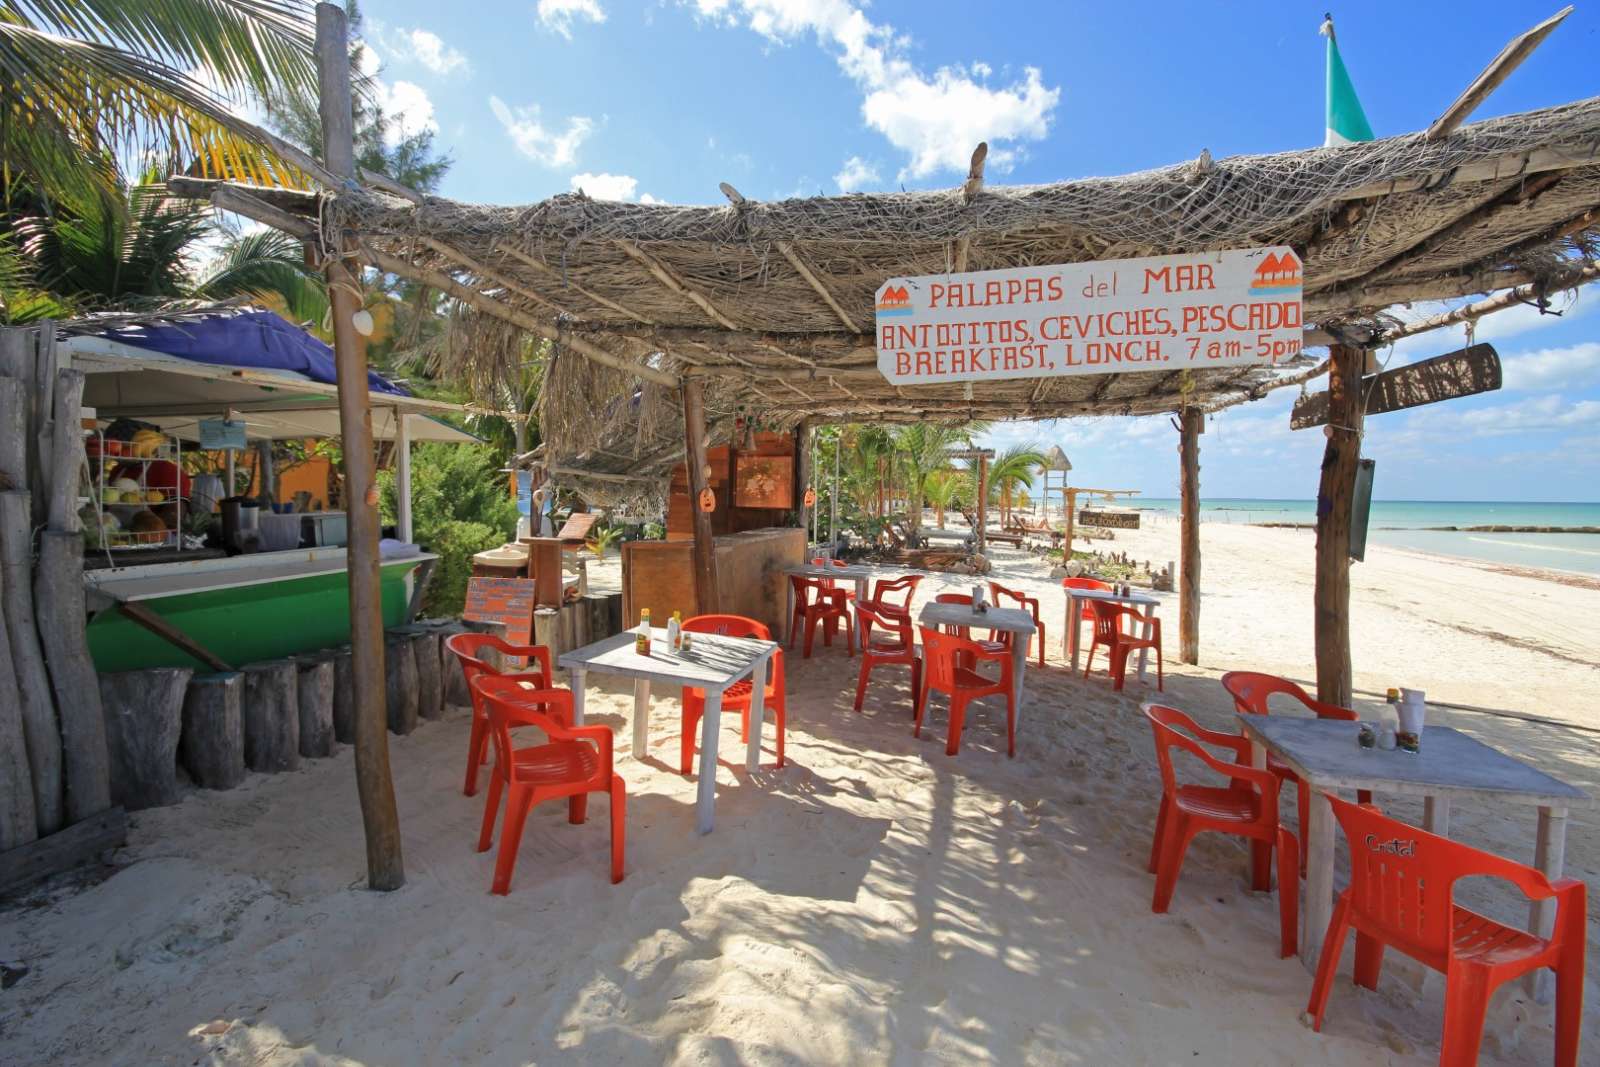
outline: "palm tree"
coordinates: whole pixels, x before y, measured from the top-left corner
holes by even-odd
[[[183,155],[189,169],[203,175],[282,185],[295,177],[232,112],[227,99],[259,98],[289,88],[314,91],[316,76],[310,8],[306,0],[0,0],[0,102],[6,120],[0,124],[0,148],[7,163],[0,175],[0,211],[26,213],[42,205],[118,199],[126,160]]]
[[[939,529],[944,529],[946,509],[956,503],[964,487],[962,473],[952,469],[943,469],[931,472],[927,477],[924,490],[927,500],[936,510],[936,523]]]
[[[991,464],[988,473],[991,492],[998,494],[1002,526],[1009,520],[1013,497],[1018,487],[1032,488],[1036,470],[1047,461],[1039,445],[1033,441],[1008,448],[999,454]]]
[[[930,475],[948,467],[950,448],[968,442],[968,431],[960,427],[919,423],[897,430],[893,436],[893,443],[900,454],[906,475],[906,487],[910,529],[913,535],[920,534],[923,504],[927,497],[927,486]]]

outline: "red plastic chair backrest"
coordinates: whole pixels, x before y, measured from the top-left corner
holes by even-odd
[[[1233,746],[1232,756],[1237,760],[1242,742],[1237,735],[1225,735],[1202,728],[1183,712],[1166,705],[1146,703],[1140,709],[1152,725],[1159,767],[1165,795],[1173,795],[1177,785],[1171,754],[1173,749],[1180,749],[1196,757],[1212,771],[1229,778],[1231,787],[1240,782],[1266,795],[1259,816],[1262,822],[1276,823],[1278,782],[1269,772],[1222,761],[1202,743],[1224,747]]]
[[[953,634],[944,633],[934,627],[918,626],[924,648],[924,665],[928,686],[948,692],[953,689],[955,682],[954,673],[959,661],[977,655],[982,651],[975,642]]]
[[[913,642],[911,621],[909,615],[902,612],[885,611],[883,605],[870,603],[857,605],[857,615],[863,628],[863,643],[871,641],[872,626],[877,626],[898,638],[903,645],[910,649]]]
[[[944,604],[961,604],[969,607],[973,604],[971,594],[951,593],[942,593],[935,596],[935,603]],[[963,626],[948,625],[944,630],[945,634],[963,636],[970,632],[967,627]]]
[[[1442,957],[1448,953],[1452,939],[1452,886],[1461,877],[1484,875],[1508,879],[1532,899],[1543,899],[1555,893],[1547,879],[1537,870],[1424,831],[1386,816],[1371,806],[1348,802],[1330,794],[1330,802],[1345,834],[1351,858],[1350,906],[1383,941]]]
[[[992,595],[997,606],[1002,606],[1002,599],[1008,599],[1012,601],[1022,610],[1030,612],[1037,624],[1040,620],[1039,615],[1039,602],[1037,598],[1029,597],[1023,593],[1009,589],[995,582],[990,581],[989,586]]]
[[[515,765],[514,750],[510,729],[517,726],[536,726],[554,741],[569,736],[558,715],[570,722],[573,712],[572,693],[565,689],[526,689],[514,677],[482,675],[471,684],[483,700],[489,723],[489,732],[497,763],[509,776]]]
[[[902,612],[908,612],[917,587],[923,576],[914,574],[894,579],[881,579],[876,582],[873,597],[874,604],[880,609],[887,608]],[[904,601],[896,604],[887,594],[898,594],[904,592]]]
[[[1067,588],[1085,590],[1113,591],[1113,587],[1108,583],[1097,579],[1082,577],[1068,577],[1062,579],[1062,587]]]
[[[1137,615],[1132,610],[1121,604],[1097,600],[1088,602],[1092,612],[1095,639],[1103,643],[1113,643],[1120,633],[1120,618],[1124,615]]]
[[[1236,711],[1247,714],[1270,715],[1269,698],[1277,694],[1286,695],[1296,700],[1320,718],[1353,721],[1359,717],[1354,711],[1319,701],[1312,697],[1299,685],[1288,679],[1263,673],[1237,671],[1225,673],[1219,681],[1234,699]]]
[[[821,590],[827,587],[824,580],[801,575],[790,575],[789,577],[797,605],[802,608],[809,608],[819,596],[814,597],[813,594],[819,594]]]
[[[763,623],[749,618],[730,614],[706,614],[692,617],[683,621],[681,629],[696,633],[711,634],[736,638],[751,638],[770,641],[770,631]]]

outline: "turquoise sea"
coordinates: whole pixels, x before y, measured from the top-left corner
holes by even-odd
[[[1600,527],[1600,502],[1373,501],[1369,526],[1369,543],[1502,563],[1600,574],[1600,534],[1540,533],[1507,533],[1436,529],[1442,527],[1505,525],[1515,526]],[[1315,502],[1310,500],[1219,498],[1202,501],[1202,522],[1315,524]],[[1126,503],[1137,508],[1176,515],[1180,504],[1176,499],[1134,498]]]

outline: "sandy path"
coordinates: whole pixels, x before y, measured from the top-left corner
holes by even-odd
[[[876,674],[863,715],[849,710],[856,663],[836,651],[790,660],[789,768],[758,771],[721,767],[716,832],[693,834],[693,781],[674,774],[677,700],[657,694],[649,758],[627,757],[629,695],[615,687],[594,695],[592,716],[620,731],[619,769],[629,783],[627,880],[607,883],[605,800],[592,801],[589,824],[572,828],[557,804],[534,810],[510,897],[487,895],[492,856],[472,852],[482,802],[458,792],[467,731],[463,712],[391,741],[410,881],[393,895],[361,891],[362,849],[350,754],[136,816],[132,842],[102,882],[52,889],[0,914],[0,959],[29,972],[0,996],[0,1040],[7,1062],[75,1064],[800,1063],[1434,1063],[1442,1009],[1440,980],[1393,956],[1376,994],[1340,983],[1321,1036],[1299,1023],[1311,978],[1298,961],[1276,959],[1276,899],[1247,891],[1243,848],[1220,837],[1195,843],[1169,915],[1150,915],[1147,858],[1156,780],[1148,730],[1136,713],[1143,685],[1114,695],[1102,673],[1070,679],[1059,663],[1061,597],[1036,561],[1012,556],[1000,570],[1050,598],[1050,667],[1033,671],[1016,761],[1005,759],[1003,710],[980,705],[970,716],[960,757],[945,757],[941,703],[921,739],[912,738],[904,669]],[[1593,658],[1594,606],[1561,586],[1377,551],[1357,572],[1357,658],[1364,687],[1401,679],[1468,702],[1595,724],[1593,670],[1451,625],[1479,617],[1509,637]],[[1310,674],[1309,539],[1291,532],[1206,527],[1205,667],[1171,671],[1167,699],[1220,727],[1230,716],[1216,673],[1240,665]],[[1600,735],[1478,714],[1442,712],[1442,718],[1600,792]],[[1485,1045],[1485,1062],[1549,1063],[1550,1009],[1501,999]],[[1527,812],[1457,807],[1453,827],[1463,840],[1524,856],[1533,823]],[[1595,883],[1600,841],[1593,812],[1572,820],[1568,870]],[[1511,896],[1474,884],[1464,898],[1509,920],[1525,914]],[[1600,992],[1589,982],[1586,1054],[1600,1051]],[[1124,542],[1163,560],[1173,531],[1154,529]],[[918,599],[966,582],[928,580]]]

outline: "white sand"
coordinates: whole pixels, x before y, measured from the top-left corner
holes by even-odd
[[[466,713],[390,740],[410,881],[396,894],[367,893],[351,753],[140,815],[110,877],[51,887],[0,914],[0,960],[29,972],[0,996],[0,1043],[6,1063],[890,1063],[1423,1064],[1436,1061],[1443,983],[1392,953],[1376,994],[1339,982],[1320,1036],[1299,1022],[1311,981],[1298,959],[1276,959],[1276,899],[1247,891],[1243,847],[1214,835],[1192,848],[1169,915],[1152,916],[1146,859],[1156,791],[1151,739],[1136,706],[1155,692],[1134,681],[1117,696],[1102,673],[1069,679],[1059,661],[1062,595],[1037,561],[1014,556],[999,569],[1047,598],[1051,666],[1033,670],[1016,760],[1005,759],[1003,709],[974,709],[959,758],[945,757],[941,703],[921,741],[912,738],[904,669],[877,673],[862,716],[850,710],[856,663],[833,651],[790,661],[789,764],[754,774],[723,764],[714,834],[693,834],[693,781],[676,775],[677,700],[657,693],[649,760],[627,757],[629,695],[614,686],[591,699],[592,718],[619,730],[619,770],[629,783],[627,880],[607,883],[606,800],[592,800],[588,825],[569,827],[562,804],[534,810],[510,897],[487,894],[493,855],[472,852],[483,800],[461,797]],[[1600,600],[1592,590],[1376,548],[1355,573],[1357,685],[1417,685],[1439,699],[1560,720],[1569,728],[1471,711],[1437,716],[1600,794],[1600,718],[1595,711]],[[1169,665],[1168,700],[1217,726],[1230,718],[1217,673],[1242,666],[1312,676],[1309,534],[1206,525],[1202,669]],[[1496,1000],[1483,1060],[1542,1065],[1551,1061],[1551,1008],[1523,1003],[1519,989]],[[1531,854],[1532,812],[1456,804],[1452,828],[1460,839],[1525,859]],[[1596,884],[1600,839],[1592,810],[1572,818],[1568,872]],[[1175,526],[1124,534],[1117,546],[1160,560],[1176,557]],[[1462,898],[1505,919],[1526,918],[1513,890],[1473,883]],[[1600,990],[1588,984],[1584,1062],[1600,1057]],[[1165,605],[1167,650],[1176,658],[1176,601]],[[1418,805],[1394,802],[1391,812],[1419,820]],[[919,596],[966,581],[929,579]],[[722,752],[739,756],[729,716]]]

